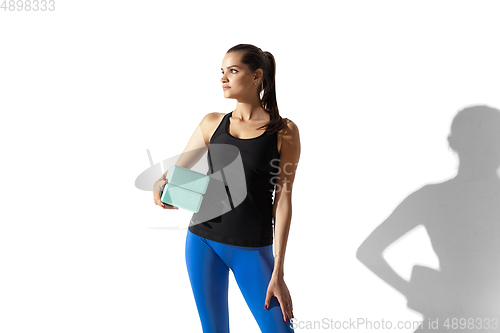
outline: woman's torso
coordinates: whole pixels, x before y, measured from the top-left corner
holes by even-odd
[[[231,116],[233,112],[222,115],[216,128],[210,136],[207,158],[210,170],[207,174],[221,175],[227,191],[227,198],[221,199],[229,202],[231,207],[219,216],[203,221],[203,202],[200,212],[193,214],[190,225],[190,231],[202,237],[227,244],[256,247],[270,245],[273,241],[273,194],[277,178],[280,154],[279,150],[278,133],[271,133],[266,130],[251,130],[249,125],[238,124],[238,121],[232,122]],[[267,123],[267,120],[250,125],[256,128]],[[241,166],[240,171],[235,172],[237,164]]]

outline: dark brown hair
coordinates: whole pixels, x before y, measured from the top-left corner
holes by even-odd
[[[261,105],[270,115],[270,122],[258,128],[261,129],[266,128],[270,133],[279,132],[282,128],[286,128],[286,120],[282,118],[279,114],[276,97],[275,79],[276,63],[273,55],[269,52],[265,51],[251,44],[239,44],[227,50],[227,53],[233,52],[237,52],[241,54],[241,60],[243,64],[247,65],[252,72],[253,72],[260,68],[263,72],[263,83],[259,92],[259,98],[263,90],[263,95],[261,101]]]

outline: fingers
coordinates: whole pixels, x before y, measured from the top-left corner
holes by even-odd
[[[293,318],[294,318],[293,313],[293,305],[291,299],[292,298],[286,298],[286,302],[283,298],[279,297],[278,300],[280,304],[281,310],[282,308],[283,318],[286,323],[287,321],[287,316],[289,320]]]
[[[179,208],[174,206],[163,203],[162,204],[162,208],[165,209],[169,209],[178,210]]]
[[[159,180],[154,183],[153,186],[153,192],[158,193],[158,194],[162,192],[165,186],[168,181],[167,179],[162,179],[164,180]]]
[[[287,314],[286,309],[286,304],[281,300],[283,299],[279,299],[280,306],[282,310],[283,316],[283,318],[285,322],[287,321],[286,318]]]
[[[165,203],[161,201],[160,196],[160,194],[156,195],[155,194],[154,200],[155,204],[165,209],[173,209],[178,210],[179,208]],[[161,181],[157,181],[161,184],[160,186],[160,190],[162,190],[157,192],[159,192],[163,191],[163,189],[166,183],[168,183],[168,181],[166,178]]]
[[[289,301],[285,303],[286,311],[286,315],[287,315],[289,320],[292,320],[290,319],[294,318],[293,313],[293,305],[291,299]]]
[[[290,321],[293,317],[294,319],[293,310],[293,306],[291,298],[288,291],[282,295],[281,293],[274,293],[272,289],[267,291],[265,302],[265,309],[269,309],[270,304],[272,296],[276,297],[280,305],[281,311],[282,309],[283,319],[286,323],[287,321],[287,316]]]
[[[166,184],[168,183],[166,182],[168,182],[166,178],[161,182],[161,191],[162,193],[164,189]]]
[[[268,292],[267,291],[265,302],[264,308],[267,310],[269,308],[272,295],[272,293]]]
[[[164,209],[172,209],[177,210],[180,208],[164,203],[160,201],[160,203],[158,205],[162,207]]]

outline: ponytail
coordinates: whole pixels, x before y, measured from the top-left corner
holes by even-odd
[[[227,50],[227,53],[232,52],[239,52],[242,54],[241,61],[249,67],[251,71],[255,71],[259,68],[261,68],[263,72],[263,80],[261,88],[259,92],[259,100],[260,98],[262,108],[270,113],[270,121],[266,124],[258,128],[261,129],[267,128],[265,129],[270,133],[279,132],[282,128],[286,128],[286,120],[280,116],[277,104],[275,80],[276,68],[276,64],[274,56],[269,52],[263,51],[259,48],[250,44],[239,44]]]

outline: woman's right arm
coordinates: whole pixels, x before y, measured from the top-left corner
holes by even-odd
[[[207,151],[210,138],[215,128],[214,126],[216,122],[220,117],[220,113],[209,113],[204,117],[195,130],[175,165],[190,169],[198,162],[205,153]],[[153,184],[153,192],[155,204],[166,209],[176,209],[175,207],[162,202],[160,196],[164,186],[167,182],[166,177],[168,170]]]

